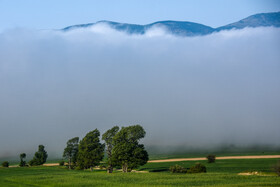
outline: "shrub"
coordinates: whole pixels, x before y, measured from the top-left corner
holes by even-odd
[[[279,177],[280,175],[280,159],[277,164],[275,164],[273,168],[275,172],[276,172]]]
[[[171,173],[187,173],[187,169],[179,165],[173,165],[175,166],[170,166],[169,170],[170,170]]]
[[[9,162],[8,161],[4,161],[2,164],[3,167],[9,167]]]
[[[206,167],[200,163],[196,163],[194,167],[193,165],[188,171],[188,173],[206,173]]]
[[[59,166],[64,166],[65,162],[63,160],[59,162]]]
[[[206,157],[208,161],[208,163],[214,163],[216,159],[216,155],[210,154]]]

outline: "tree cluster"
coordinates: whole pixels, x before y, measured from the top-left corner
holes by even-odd
[[[123,172],[130,172],[131,170],[147,163],[148,159],[148,154],[144,147],[144,145],[139,143],[140,139],[144,138],[146,133],[142,126],[138,125],[132,125],[134,126],[123,127],[120,129],[117,125],[107,131],[102,135],[102,139],[105,143],[100,143],[100,132],[96,129],[86,134],[86,135],[79,143],[79,138],[77,137],[69,140],[65,149],[63,155],[68,161],[68,168],[70,169],[75,167],[78,169],[93,169],[93,167],[98,166],[102,160],[104,156],[105,147],[106,147],[107,161],[106,159],[107,169],[107,173],[112,173],[114,167],[121,167]]]
[[[39,145],[38,147],[38,151],[35,154],[32,160],[29,161],[29,165],[31,166],[35,166],[44,164],[46,162],[48,155],[46,151],[45,150],[43,145]]]

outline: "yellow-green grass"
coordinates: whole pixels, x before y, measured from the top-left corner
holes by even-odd
[[[276,163],[277,159],[253,159],[251,160],[246,159],[242,160],[217,160],[217,162],[213,164],[209,164],[204,161],[201,162],[207,166],[207,173],[199,174],[172,174],[168,172],[132,173],[124,173],[116,172],[112,174],[108,174],[104,171],[99,170],[91,172],[87,171],[68,170],[63,167],[47,167],[41,166],[37,167],[17,168],[0,168],[0,186],[280,186],[280,178],[271,172],[271,166]],[[184,161],[186,162],[162,163],[149,163],[146,165],[141,167],[140,170],[146,170],[151,171],[163,169],[167,169],[171,164],[179,164],[188,167],[194,164],[196,161]],[[238,175],[239,172],[256,171],[267,173],[267,176],[244,176]]]

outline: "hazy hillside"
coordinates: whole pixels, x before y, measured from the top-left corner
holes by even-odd
[[[147,30],[148,30],[155,26],[160,27],[165,29],[169,32],[175,35],[182,36],[195,36],[211,34],[213,32],[224,30],[237,29],[242,29],[246,27],[265,27],[269,26],[280,27],[280,12],[273,13],[263,13],[250,16],[237,22],[216,28],[217,29],[201,24],[192,22],[182,21],[160,21],[145,25],[130,24],[126,23],[121,23],[109,21],[100,21],[95,23],[81,24],[66,27],[61,30],[68,31],[74,29],[90,27],[91,26],[102,23],[108,24],[111,28],[131,34],[145,34]]]

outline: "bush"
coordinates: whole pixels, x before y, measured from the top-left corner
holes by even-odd
[[[4,161],[2,164],[3,167],[9,167],[9,162],[8,161]]]
[[[194,167],[193,165],[188,171],[188,173],[206,173],[206,167],[200,163],[196,163]]]
[[[187,173],[187,169],[179,165],[174,165],[176,166],[170,166],[169,170],[170,170],[171,173]]]
[[[65,162],[63,160],[59,162],[59,166],[64,166]]]
[[[216,157],[216,155],[210,154],[206,157],[208,161],[208,163],[215,163]]]
[[[277,175],[280,176],[280,159],[277,164],[275,164],[273,168]]]

